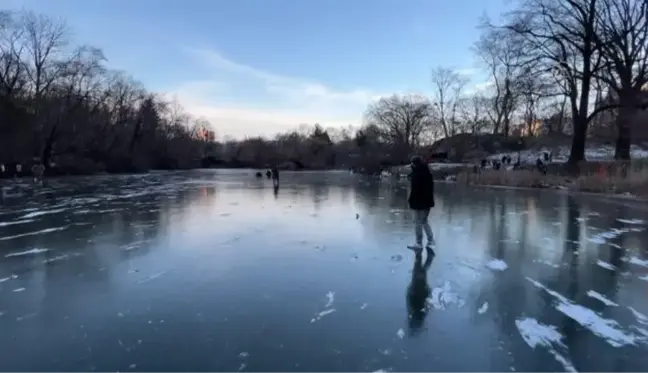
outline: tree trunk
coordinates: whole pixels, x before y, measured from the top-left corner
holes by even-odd
[[[44,147],[41,156],[41,164],[47,169],[49,169],[50,162],[57,133],[57,125],[54,125],[48,135],[45,141]]]
[[[631,122],[636,111],[636,107],[632,93],[625,93],[620,96],[620,103],[616,120],[617,130],[617,137],[614,158],[618,160],[630,160],[631,134]]]
[[[568,163],[573,166],[577,165],[580,162],[585,160],[585,150],[587,130],[587,119],[576,115],[573,119],[573,131],[571,147]]]

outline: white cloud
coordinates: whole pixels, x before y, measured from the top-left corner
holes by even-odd
[[[173,88],[170,92],[192,115],[204,117],[209,120],[221,136],[230,135],[238,138],[258,135],[271,136],[279,132],[294,129],[303,123],[319,123],[325,126],[346,126],[350,124],[359,124],[367,104],[382,95],[369,89],[336,90],[319,83],[292,77],[283,76],[232,61],[214,51],[193,49],[188,51],[209,70],[210,74],[199,81],[190,81]]]
[[[480,71],[480,70],[476,68],[469,67],[467,68],[462,68],[453,70],[458,74],[469,78],[473,76],[478,74]]]
[[[371,89],[359,88],[348,90],[337,90],[320,83],[304,79],[276,74],[233,61],[213,50],[199,49],[187,49],[187,53],[194,57],[196,62],[206,68],[208,73],[198,81],[188,81],[170,89],[167,95],[175,97],[191,115],[207,118],[221,137],[232,136],[236,138],[251,137],[260,135],[271,137],[277,133],[295,129],[301,124],[306,123],[310,124],[319,123],[324,126],[339,127],[360,124],[367,105],[372,101],[387,95],[406,92],[377,92]],[[479,71],[473,67],[454,70],[472,79]],[[465,92],[486,89],[487,83],[468,88]],[[432,97],[429,92],[423,96]]]

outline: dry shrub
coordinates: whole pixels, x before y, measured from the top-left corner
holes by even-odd
[[[473,173],[465,172],[458,175],[457,180],[464,183],[484,185],[497,185],[519,187],[525,187],[536,188],[557,186],[566,184],[566,179],[555,175],[545,175],[537,171],[525,170],[484,170],[479,173]]]
[[[583,191],[605,193],[628,193],[638,195],[644,195],[648,194],[648,163],[644,160],[639,160],[635,161],[621,161],[605,164],[601,164],[596,171],[581,174],[575,181],[576,188]]]
[[[580,175],[576,177],[568,177],[550,173],[545,175],[535,170],[484,170],[479,173],[465,172],[458,174],[457,181],[469,184],[540,188],[557,187],[563,187],[587,192],[604,193],[629,193],[634,195],[648,197],[648,160],[638,160],[634,161],[598,163],[590,162],[579,165]]]

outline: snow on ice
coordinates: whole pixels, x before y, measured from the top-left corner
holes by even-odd
[[[539,346],[546,347],[558,362],[562,364],[565,370],[571,372],[577,372],[572,362],[562,354],[557,351],[557,349],[567,350],[567,348],[562,341],[563,337],[557,330],[557,327],[543,324],[532,318],[522,318],[515,321],[518,330],[523,339],[530,347],[534,349]]]
[[[493,270],[499,271],[503,271],[507,269],[508,265],[503,260],[499,259],[493,259],[486,264],[487,267]]]
[[[607,262],[601,260],[597,260],[597,265],[605,269],[612,271],[616,271],[617,269],[615,266]]]
[[[615,307],[619,306],[618,304],[606,298],[606,297],[596,291],[590,290],[587,292],[587,296],[598,300],[608,306],[613,306]]]
[[[613,347],[620,347],[628,345],[635,345],[639,338],[634,334],[624,331],[616,321],[603,318],[590,309],[574,303],[570,300],[558,293],[546,287],[540,283],[528,277],[528,281],[538,288],[543,290],[556,299],[555,309],[579,323],[583,328],[587,329],[604,340]]]

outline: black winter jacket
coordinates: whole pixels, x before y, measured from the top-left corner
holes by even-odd
[[[408,200],[410,208],[416,210],[424,210],[432,208],[435,204],[434,197],[434,184],[432,175],[427,164],[422,164],[414,167],[411,174],[411,185],[409,198]]]

